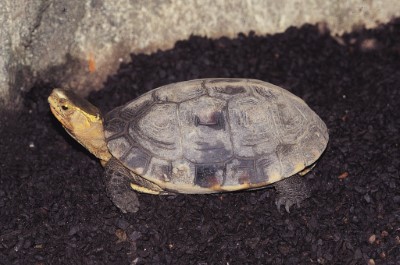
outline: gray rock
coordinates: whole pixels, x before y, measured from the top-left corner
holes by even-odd
[[[44,0],[33,1],[25,0],[1,0],[0,11],[0,107],[15,109],[20,105],[20,92],[29,90],[34,82],[38,80],[45,81],[58,86],[69,87],[79,90],[82,95],[93,89],[100,89],[102,84],[109,74],[113,74],[121,62],[130,60],[129,52],[143,52],[147,53],[161,49],[170,49],[177,40],[188,38],[191,34],[204,35],[213,38],[224,36],[233,37],[240,32],[246,33],[253,29],[257,34],[281,32],[292,25],[297,26],[308,23],[327,22],[332,33],[340,33],[351,30],[353,26],[361,23],[369,27],[376,26],[376,21],[387,22],[392,17],[400,15],[400,1],[392,0],[365,1],[361,0],[341,1],[308,0],[295,2],[291,1],[260,0],[248,1],[218,1],[212,0],[196,1],[192,0],[186,1],[173,0],[169,1],[154,0],[150,1],[128,0],[115,1],[93,0],[74,0],[66,1]],[[321,23],[321,31],[327,30]]]

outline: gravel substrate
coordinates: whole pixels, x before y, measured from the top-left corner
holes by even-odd
[[[26,94],[24,107],[19,114],[1,113],[0,122],[0,264],[240,264],[400,264],[400,180],[399,176],[400,82],[400,19],[371,30],[360,29],[339,37],[332,37],[324,25],[289,28],[283,33],[269,36],[241,35],[234,39],[222,38],[215,40],[194,36],[187,40],[179,41],[173,49],[148,55],[132,55],[132,62],[122,64],[117,74],[109,77],[102,91],[89,95],[89,100],[106,112],[158,86],[174,82],[205,77],[239,77],[260,79],[284,87],[303,99],[326,123],[329,129],[330,141],[326,151],[313,171],[305,177],[313,189],[313,197],[303,202],[300,208],[294,207],[289,214],[276,208],[274,202],[276,194],[272,188],[257,191],[210,195],[182,195],[164,197],[140,194],[141,210],[135,214],[122,214],[112,203],[106,195],[100,163],[82,147],[69,137],[49,111],[47,97],[51,90],[52,84],[39,84]]]

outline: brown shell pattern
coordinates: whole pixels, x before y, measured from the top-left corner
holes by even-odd
[[[244,79],[200,79],[167,85],[153,90],[107,114],[105,118],[105,135],[110,152],[133,172],[140,175],[167,190],[186,193],[201,193],[225,191],[249,188],[258,188],[295,174],[316,161],[325,149],[328,141],[328,134],[326,125],[302,100],[284,89],[263,81]]]

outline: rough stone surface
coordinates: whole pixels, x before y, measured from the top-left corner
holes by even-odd
[[[73,0],[67,1],[45,0],[34,1],[20,0],[2,0],[0,6],[0,43],[0,105],[15,108],[20,105],[20,91],[29,90],[34,82],[45,81],[54,86],[72,87],[85,93],[93,89],[100,89],[107,75],[114,73],[122,61],[126,62],[130,61],[128,54],[132,52],[152,52],[158,49],[167,49],[172,47],[176,40],[186,39],[192,34],[216,38],[222,36],[233,37],[239,32],[248,32],[252,30],[259,34],[282,32],[289,26],[326,21],[334,34],[349,30],[355,25],[364,24],[368,27],[375,26],[377,21],[386,22],[394,16],[400,16],[400,1],[390,0],[366,1],[362,0],[342,1],[309,0],[281,1],[269,0],[235,1],[213,0],[197,1],[193,0],[149,1],[128,0],[114,1]]]
[[[261,79],[286,88],[306,101],[327,124],[331,137],[326,152],[312,172],[304,177],[314,190],[312,196],[289,214],[277,211],[274,202],[277,193],[272,189],[224,194],[166,197],[138,194],[142,208],[135,214],[122,214],[106,196],[100,163],[69,136],[51,114],[46,99],[52,88],[47,84],[39,84],[24,96],[23,108],[17,113],[1,112],[0,120],[0,264],[205,264],[354,264],[397,265],[400,258],[400,155],[399,151],[400,105],[400,20],[372,30],[360,30],[335,38],[313,26],[290,28],[283,33],[269,36],[241,35],[233,39],[223,38],[213,40],[201,37],[194,37],[177,43],[173,49],[148,55],[142,54],[132,55],[132,63],[123,63],[115,75],[109,76],[105,84],[105,89],[91,94],[89,100],[106,112],[125,103],[151,89],[166,84],[190,79],[212,77],[242,77]]]
[[[26,56],[26,50],[31,40],[31,33],[38,24],[38,15],[43,5],[40,1],[2,0],[0,4],[0,77],[0,108],[6,104],[9,106],[20,105],[19,96],[20,90],[24,90],[25,86],[32,86],[32,83],[27,80],[20,80],[21,76],[28,77],[32,73],[24,73],[24,63]]]

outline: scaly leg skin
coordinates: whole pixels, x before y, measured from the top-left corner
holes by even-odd
[[[134,213],[138,211],[139,207],[139,201],[136,193],[130,186],[131,176],[129,172],[125,167],[121,165],[119,161],[112,157],[105,166],[105,174],[107,194],[116,206],[124,213]]]
[[[301,202],[305,199],[311,197],[311,190],[307,183],[301,175],[295,175],[275,183],[274,186],[278,193],[277,198],[275,203],[279,210],[282,205],[285,205],[285,209],[289,214],[290,210],[289,208],[295,204],[299,207]]]
[[[136,174],[135,174],[128,169],[123,166],[117,159],[112,158],[105,164],[105,171],[106,187],[108,195],[116,206],[124,213],[136,213],[139,209],[139,201],[137,196],[136,191],[143,193],[152,194],[167,194],[167,192],[163,191],[160,187]]]

